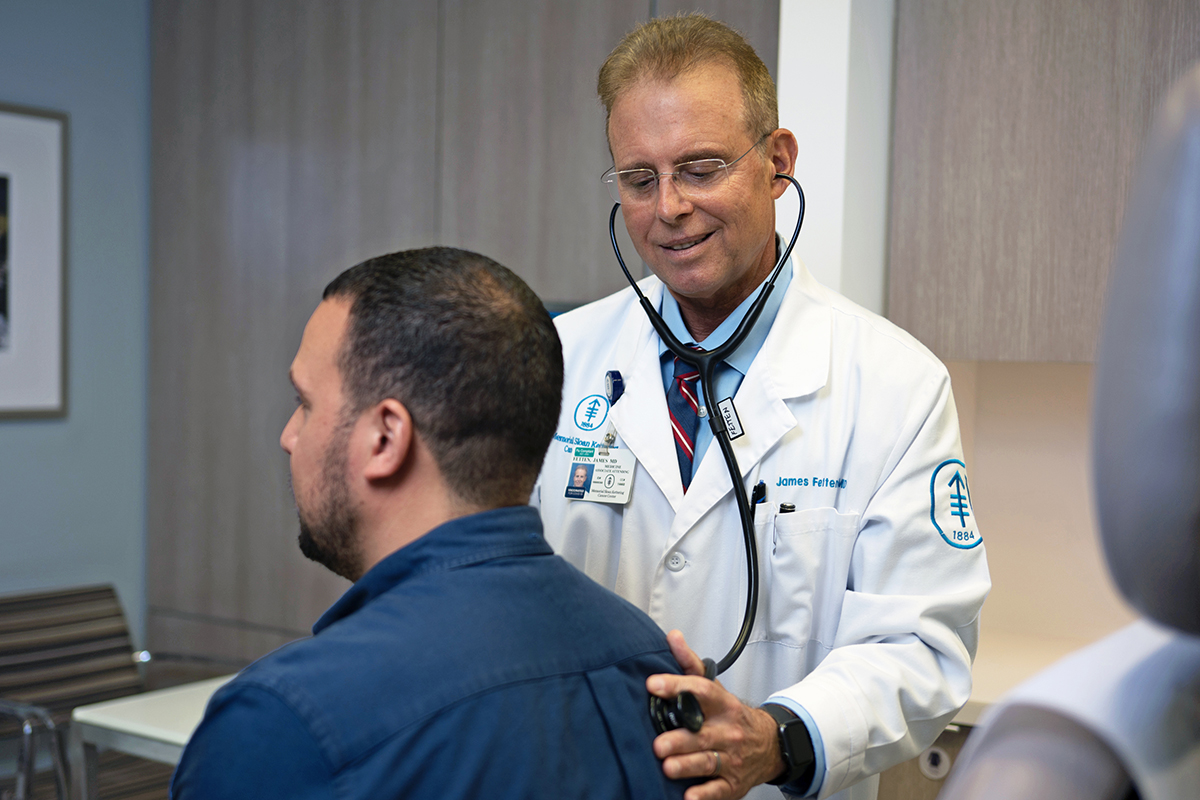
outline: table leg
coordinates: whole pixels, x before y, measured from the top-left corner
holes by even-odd
[[[71,794],[72,800],[98,800],[97,784],[97,751],[95,745],[84,742],[79,725],[73,724],[70,726],[68,750]]]

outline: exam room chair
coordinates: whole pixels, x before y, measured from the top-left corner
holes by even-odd
[[[1019,687],[989,711],[972,734],[940,797],[944,800],[999,800],[1003,798],[1074,800],[1141,798],[1148,800],[1200,797],[1200,600],[1200,66],[1196,66],[1172,89],[1153,126],[1130,199],[1110,279],[1095,374],[1093,402],[1093,477],[1100,532],[1108,567],[1120,591],[1145,618],[1061,661]]]
[[[15,756],[16,768],[11,775],[0,775],[0,799],[67,798],[70,778],[65,756],[66,731],[73,707],[140,693],[145,686],[141,667],[147,655],[134,651],[124,613],[112,586],[98,586],[0,597],[0,745]],[[98,768],[99,796],[105,800],[165,800],[172,767],[113,752],[101,753]]]

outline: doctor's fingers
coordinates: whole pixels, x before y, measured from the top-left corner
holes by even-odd
[[[742,797],[748,792],[749,788],[737,790],[723,778],[718,778],[689,788],[684,795],[684,800],[737,800]]]
[[[703,661],[695,651],[689,647],[682,632],[676,629],[667,634],[668,642],[673,655],[685,674],[703,676],[705,671]]]
[[[755,785],[743,768],[727,754],[720,754],[716,751],[708,750],[700,752],[672,757],[663,763],[664,775],[674,779],[699,778],[711,778],[685,791],[685,800],[734,800],[743,796]]]
[[[737,768],[731,764],[727,755],[721,754],[718,762],[716,751],[707,750],[690,754],[672,757],[663,762],[663,774],[672,779],[712,778],[687,789],[684,796],[685,800],[728,800],[732,798],[740,798],[748,792],[753,785],[737,774]],[[719,773],[714,774],[714,770],[719,768]]]
[[[772,718],[761,710],[744,705],[734,698],[734,705],[725,707],[717,714],[706,709],[706,718],[700,731],[694,734],[684,729],[665,732],[654,740],[654,754],[664,762],[664,773],[670,776],[713,777],[712,764],[693,755],[712,751],[720,755],[720,776],[728,782],[733,797],[739,797],[753,786],[771,779],[780,773],[784,767],[777,742],[777,728]],[[719,787],[709,787],[715,792]],[[706,793],[697,797],[708,797]],[[703,771],[707,764],[709,771]]]
[[[694,733],[683,727],[663,733],[656,737],[653,743],[654,754],[660,759],[697,753],[719,752],[722,760],[720,773],[724,774],[726,765],[739,770],[743,760],[760,749],[755,739],[756,730],[749,723],[749,710],[738,702],[739,708],[715,707],[705,707],[705,720],[700,730]],[[707,773],[694,765],[695,759],[688,759],[679,768],[688,770],[687,777],[713,776],[712,764]]]
[[[647,691],[659,697],[673,698],[683,691],[692,692],[700,702],[705,714],[718,713],[741,704],[737,698],[725,690],[718,682],[709,680],[700,676],[664,673],[649,676],[646,681]]]

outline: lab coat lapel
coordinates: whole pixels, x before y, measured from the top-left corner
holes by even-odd
[[[796,258],[792,281],[771,330],[743,380],[733,402],[746,434],[731,442],[744,480],[756,472],[762,459],[798,423],[786,401],[816,392],[825,385],[829,373],[831,344],[831,311],[821,286],[816,283],[802,263]],[[718,444],[714,441],[708,448],[677,513],[669,547],[673,544],[731,490],[730,477]]]
[[[634,301],[621,328],[615,351],[625,380],[626,391],[612,409],[613,424],[622,441],[658,486],[677,514],[684,498],[673,437],[671,433],[658,351],[659,338],[638,304]],[[649,278],[641,285],[652,305],[658,307],[664,286],[657,279]]]

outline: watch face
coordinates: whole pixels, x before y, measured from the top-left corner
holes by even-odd
[[[797,781],[802,781],[807,775],[807,782],[811,784],[811,773],[815,765],[815,761],[811,737],[804,722],[792,712],[784,707],[774,704],[767,704],[762,707],[778,722],[779,740],[781,755],[786,766],[784,773],[778,779],[769,782],[775,785],[790,784]]]
[[[813,749],[810,735],[804,722],[798,718],[784,724],[781,729],[787,748],[787,754],[791,766],[797,766],[801,764],[805,766],[813,760]]]

